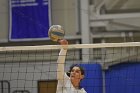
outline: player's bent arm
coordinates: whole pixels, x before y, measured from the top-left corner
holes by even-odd
[[[67,52],[67,49],[62,48],[59,54],[59,56],[57,62],[58,66],[57,67],[57,79],[59,80],[63,80],[65,72],[64,71],[65,60]]]

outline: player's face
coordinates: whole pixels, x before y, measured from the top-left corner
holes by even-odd
[[[73,68],[70,73],[70,77],[71,79],[75,79],[79,80],[83,79],[84,75],[81,74],[81,71],[79,67],[73,67]]]

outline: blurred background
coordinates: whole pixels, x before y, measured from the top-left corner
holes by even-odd
[[[33,17],[26,15],[27,14],[20,10],[14,14],[15,10],[17,7],[13,5],[24,3],[23,4],[31,2],[37,3],[40,2],[46,2],[48,5],[48,10],[46,10],[46,13],[48,13],[48,24],[46,25],[50,26],[56,24],[62,25],[64,27],[66,34],[65,33],[65,38],[69,40],[71,44],[80,43],[98,43],[125,42],[136,42],[140,41],[140,3],[136,0],[49,0],[51,1],[45,0],[28,0],[0,0],[0,46],[4,46],[25,45],[38,45],[51,44],[55,44],[54,42],[50,42],[46,35],[45,38],[40,37],[29,38],[12,38],[11,33],[14,33],[15,29],[20,32],[20,26],[18,25],[16,24],[21,24],[24,25],[23,23],[28,24],[25,22],[22,23],[22,19],[13,16],[15,15],[19,15],[21,13],[25,13],[21,16],[25,17],[27,16],[26,20],[32,20],[31,24],[37,23],[36,24],[36,25],[43,29],[44,33],[47,33],[48,29],[45,24],[39,23],[36,19],[32,19]],[[32,11],[32,15],[40,16],[40,18],[44,17],[43,14],[39,13],[40,9],[35,15]],[[14,21],[18,21],[17,20],[20,22],[15,24]],[[24,30],[22,30],[26,32],[26,25]],[[30,29],[31,25],[30,27],[27,29]],[[38,29],[37,27],[34,29]],[[19,1],[20,3],[16,2]],[[35,33],[37,32],[32,32]]]
[[[50,46],[45,47],[41,46],[33,47],[36,45],[54,45],[59,44],[51,41],[48,37],[48,30],[51,25],[62,25],[65,31],[65,37],[69,42],[71,44],[100,44],[93,48],[93,46],[86,46],[86,48],[76,49],[77,48],[69,49],[66,58],[65,70],[68,71],[70,65],[75,64],[82,64],[85,68],[87,72],[85,81],[83,83],[88,93],[140,93],[140,81],[139,77],[140,73],[139,71],[140,67],[140,44],[135,42],[140,42],[140,4],[139,0],[0,0],[0,93],[56,93],[57,81],[56,75],[57,71],[57,61],[59,50],[52,49],[54,48],[53,46],[51,50],[44,49]],[[111,43],[118,43],[117,47]],[[125,42],[134,42],[129,44]],[[6,46],[15,46],[13,47],[4,47]],[[134,44],[134,47],[131,46]],[[105,43],[101,44],[98,43]],[[17,47],[22,46],[24,47]]]

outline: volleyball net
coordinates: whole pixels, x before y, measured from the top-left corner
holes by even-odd
[[[68,52],[66,56],[65,65],[65,71],[68,71],[70,66],[73,64],[80,64],[85,70],[85,76],[84,80],[82,80],[81,84],[85,89],[88,93],[139,93],[140,91],[140,71],[139,73],[140,67],[140,42],[127,42],[125,43],[112,43],[90,44],[77,44],[69,45],[68,48]],[[57,70],[57,61],[58,55],[62,46],[60,45],[43,45],[39,46],[26,46],[4,47],[0,47],[0,93],[54,93],[56,92],[57,82],[56,76]]]

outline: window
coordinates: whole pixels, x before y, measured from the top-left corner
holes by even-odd
[[[38,93],[56,93],[57,84],[57,80],[45,80],[47,81],[44,80],[42,81],[38,81]]]

